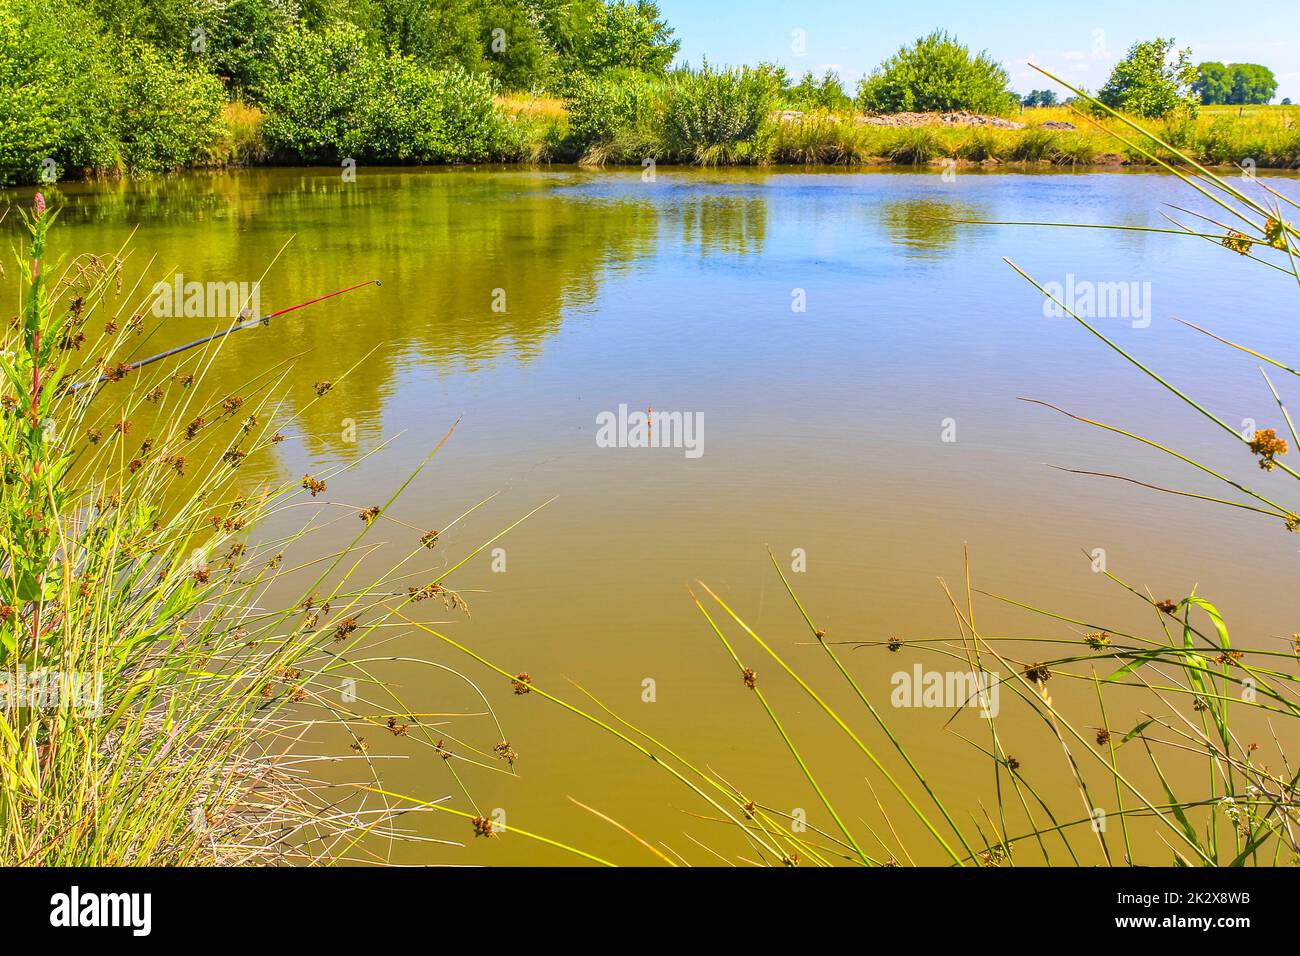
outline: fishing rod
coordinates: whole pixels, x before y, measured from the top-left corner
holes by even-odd
[[[133,371],[161,360],[199,346],[236,332],[262,326],[269,326],[271,319],[364,287],[383,285],[380,279],[372,279],[284,308],[260,317],[247,320],[224,330],[126,365],[123,371]],[[98,379],[71,385],[68,391],[75,392],[79,389],[110,380],[109,374],[102,374]]]

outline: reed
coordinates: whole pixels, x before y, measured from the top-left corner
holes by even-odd
[[[438,535],[411,529],[399,516],[397,501],[451,433],[390,494],[363,507],[328,499],[328,485],[343,468],[290,480],[249,476],[283,474],[270,459],[290,428],[284,405],[293,355],[249,380],[235,393],[214,392],[205,379],[226,340],[223,335],[161,363],[139,364],[138,350],[156,330],[146,327],[148,282],[131,268],[129,247],[52,262],[45,250],[56,216],[38,193],[18,258],[22,312],[4,333],[0,383],[0,529],[0,865],[176,865],[387,862],[396,842],[414,838],[399,817],[429,810],[395,805],[379,785],[382,757],[370,754],[366,733],[399,735],[411,748],[440,756],[450,784],[464,792],[456,767],[472,764],[510,773],[491,745],[443,748],[445,715],[421,713],[378,674],[384,667],[434,667],[466,680],[437,662],[397,656],[378,647],[378,639],[406,606],[432,597],[453,608],[464,603],[447,583],[468,557],[433,576],[422,566]],[[412,538],[406,557],[377,571],[369,561],[381,528],[395,529]],[[343,522],[355,530],[346,545],[321,548],[314,532]],[[320,382],[300,406],[328,401],[335,382]],[[493,719],[492,740],[505,737]]]

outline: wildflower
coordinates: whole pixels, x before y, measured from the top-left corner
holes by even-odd
[[[1178,606],[1172,599],[1166,599],[1159,602],[1155,605],[1158,610],[1168,615],[1175,615]]]
[[[526,672],[520,672],[512,681],[515,695],[522,695],[530,692],[531,676]]]
[[[420,537],[420,543],[427,549],[433,549],[437,544],[439,533],[438,531],[429,531]]]
[[[225,399],[222,404],[223,412],[231,416],[240,409],[244,402],[242,398],[234,396],[230,396]]]
[[[1101,650],[1111,645],[1110,637],[1108,633],[1104,631],[1099,631],[1085,635],[1084,641],[1092,650]]]
[[[408,586],[408,595],[412,601],[418,603],[434,597],[439,597],[445,607],[452,610],[463,609],[468,612],[468,605],[460,595],[447,589],[437,581],[421,587]]]
[[[342,641],[355,631],[358,627],[356,619],[352,617],[348,617],[338,623],[334,636],[335,641]]]
[[[753,819],[756,811],[756,803],[752,800],[745,803],[742,808],[747,819]]]
[[[403,736],[407,735],[408,723],[399,723],[396,717],[389,717],[386,723],[387,728],[395,736]]]
[[[1096,735],[1096,741],[1098,745],[1105,745],[1110,739],[1110,731],[1104,728],[1098,728]]]
[[[38,192],[34,196],[33,209],[35,218],[40,218],[46,210],[46,204],[42,193]]]
[[[444,746],[444,741],[441,737],[435,745],[435,752],[445,761],[450,759],[455,754]]]
[[[1221,244],[1226,248],[1242,255],[1249,255],[1253,246],[1252,240],[1247,236],[1234,230],[1230,230],[1226,236],[1221,240]]]
[[[162,387],[156,387],[145,395],[146,400],[152,403],[157,403],[162,398],[164,391]]]
[[[890,652],[897,652],[903,646],[903,642],[896,636],[891,636],[887,645]]]
[[[359,517],[369,526],[379,516],[381,509],[377,506],[372,506],[363,510],[359,513]]]
[[[206,566],[195,570],[193,573],[193,578],[197,584],[207,584],[210,579],[210,571]]]
[[[241,430],[246,433],[252,430],[257,425],[258,421],[256,415],[251,415],[241,423]]]
[[[1206,701],[1200,697],[1195,697],[1193,701],[1193,707],[1196,712],[1204,712],[1208,707]]]
[[[188,388],[194,383],[194,375],[189,373],[178,373],[173,374],[172,379],[182,386]]]
[[[1021,765],[1019,760],[1012,756],[1006,756],[1006,764],[1009,769],[1014,772],[1018,771]]]
[[[302,481],[302,486],[305,490],[309,490],[313,498],[325,490],[327,486],[325,482],[308,475],[305,475]]]
[[[289,697],[292,702],[302,702],[306,697],[306,693],[302,687],[295,686],[291,689]]]
[[[746,687],[752,690],[756,688],[756,684],[757,680],[755,671],[748,667],[743,668],[743,681]]]
[[[489,837],[493,837],[494,829],[492,821],[482,816],[474,816],[471,821],[475,832],[476,837],[482,836]]]
[[[509,742],[503,740],[494,746],[493,750],[499,758],[505,760],[512,766],[513,766],[518,756],[516,752],[511,748]]]
[[[114,383],[122,380],[133,369],[128,363],[120,363],[115,366],[105,366],[103,374],[104,378],[108,381]]]
[[[1028,668],[1023,672],[1025,677],[1029,680],[1040,684],[1044,684],[1050,679],[1051,675],[1049,668],[1045,665],[1035,663]]]
[[[1288,450],[1288,444],[1285,439],[1278,438],[1274,428],[1257,430],[1248,445],[1253,453],[1261,456],[1260,467],[1266,470],[1272,470],[1275,464],[1275,456],[1285,454]]]
[[[118,328],[116,323],[111,320],[106,322],[104,329],[104,334],[110,336],[115,334]]]
[[[278,432],[277,432],[271,437],[270,441],[274,444],[282,443],[285,439],[285,436]]]
[[[359,738],[350,745],[353,750],[359,753],[364,753],[369,750],[367,741],[363,738]]]
[[[222,457],[222,461],[227,463],[236,468],[248,454],[237,448],[232,448],[223,453]]]
[[[98,444],[102,437],[101,431],[97,428],[91,427],[87,432],[87,439],[92,444]]]
[[[1287,249],[1287,243],[1285,237],[1285,227],[1282,221],[1273,217],[1269,217],[1266,221],[1264,232],[1265,237],[1269,245],[1274,248],[1281,249]]]
[[[196,418],[186,427],[186,436],[188,440],[193,440],[202,428],[206,425],[206,421],[201,416]]]
[[[324,395],[332,389],[333,385],[331,381],[326,380],[315,383],[314,388],[318,397]]]
[[[1243,652],[1239,650],[1226,650],[1215,658],[1213,662],[1223,665],[1232,665],[1237,664],[1243,656]]]

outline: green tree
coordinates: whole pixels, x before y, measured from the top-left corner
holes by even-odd
[[[1270,69],[1258,64],[1233,64],[1231,68],[1233,72],[1231,97],[1227,102],[1235,104],[1251,105],[1268,103],[1275,94],[1278,86],[1276,78]]]
[[[230,90],[256,102],[269,75],[269,55],[278,38],[293,28],[297,22],[299,8],[295,0],[230,0],[215,10],[215,19],[205,25],[201,44],[191,40],[191,50],[201,56],[206,56],[211,71],[226,78]]]
[[[1259,64],[1224,64],[1212,61],[1197,65],[1197,78],[1192,88],[1201,103],[1209,105],[1216,104],[1247,105],[1268,103],[1276,93],[1278,84],[1272,70]]]
[[[1179,109],[1194,113],[1197,101],[1192,91],[1198,73],[1190,61],[1191,49],[1180,50],[1171,58],[1175,45],[1174,39],[1157,39],[1136,43],[1129,50],[1124,60],[1116,64],[1107,82],[1097,94],[1097,99],[1113,109],[1143,117],[1164,118]]]
[[[870,112],[933,111],[968,110],[981,113],[999,114],[1008,112],[1016,106],[1019,97],[1008,90],[1009,77],[1005,69],[985,52],[972,56],[969,49],[943,31],[937,31],[918,40],[910,47],[902,48],[859,84],[857,101],[862,108]]]
[[[1022,103],[1025,107],[1049,107],[1056,106],[1058,102],[1057,96],[1055,92],[1051,90],[1039,90],[1035,89],[1023,98]]]
[[[662,74],[680,49],[680,41],[672,38],[673,31],[663,19],[657,4],[651,0],[611,0],[601,11],[591,14],[585,50],[580,52],[580,62],[587,72],[599,72],[610,69],[631,69]]]
[[[1197,76],[1192,86],[1192,90],[1202,104],[1211,105],[1228,103],[1232,92],[1232,82],[1231,71],[1222,63],[1215,61],[1207,61],[1196,66]]]

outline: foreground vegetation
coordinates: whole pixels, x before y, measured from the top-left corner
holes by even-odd
[[[453,782],[462,761],[507,774],[513,757],[497,725],[488,745],[445,748],[446,721],[418,714],[374,672],[393,656],[371,651],[375,635],[411,605],[430,600],[452,609],[464,603],[444,582],[479,550],[432,573],[425,566],[439,532],[413,529],[399,519],[396,501],[442,445],[385,496],[358,506],[327,500],[327,486],[340,469],[287,481],[271,457],[298,437],[282,407],[294,362],[290,356],[233,392],[214,391],[206,377],[227,338],[219,336],[152,363],[141,348],[158,331],[150,312],[152,276],[132,268],[129,247],[56,261],[46,251],[55,216],[38,192],[15,265],[22,283],[20,307],[0,342],[0,760],[0,865],[213,865],[385,861],[401,811],[378,793],[379,770],[366,745],[366,734],[392,734],[440,758]],[[410,542],[404,558],[389,568],[365,564],[378,528],[395,528]],[[471,837],[478,815],[470,809],[437,805]],[[301,408],[328,401],[336,382],[316,382]],[[345,528],[344,545],[321,547],[319,530]],[[403,667],[428,666],[419,658],[402,658]]]

